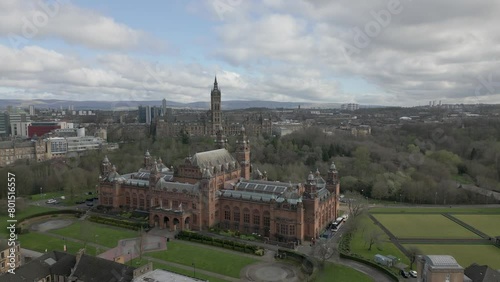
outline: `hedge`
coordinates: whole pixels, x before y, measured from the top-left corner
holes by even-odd
[[[295,252],[290,250],[284,249],[278,249],[277,255],[278,254],[285,254],[285,259],[293,260],[294,261],[300,264],[303,271],[305,273],[309,276],[308,277],[306,281],[313,281],[315,280],[317,275],[318,275],[318,269],[316,260],[303,254]]]
[[[387,275],[394,281],[399,281],[399,278],[397,274],[396,274],[391,270],[386,267],[383,266],[367,259],[359,255],[355,254],[346,254],[341,252],[340,255],[341,258],[344,258],[360,262],[361,263],[365,264],[378,269]]]
[[[150,226],[146,223],[138,223],[124,220],[105,217],[95,216],[89,216],[89,221],[118,227],[135,230],[140,230],[141,228],[145,229],[149,227]]]
[[[235,241],[216,238],[204,235],[189,231],[180,231],[175,237],[182,240],[192,241],[204,244],[225,248],[241,252],[247,253],[251,253],[255,255],[264,256],[264,250],[257,246],[253,245],[245,244]]]
[[[21,223],[26,220],[33,218],[49,215],[69,214],[73,214],[78,217],[83,213],[81,211],[71,210],[52,210],[54,211],[49,211],[43,212],[36,214],[29,215],[21,219],[18,223]]]

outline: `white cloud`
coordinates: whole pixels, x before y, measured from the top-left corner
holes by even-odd
[[[0,46],[0,82],[2,97],[14,97],[21,94],[27,97],[57,97],[71,99],[160,100],[164,98],[182,102],[207,101],[214,74],[217,72],[224,99],[327,102],[352,102],[376,104],[418,105],[430,100],[441,100],[445,103],[500,102],[500,35],[496,30],[500,23],[500,2],[496,0],[475,1],[459,0],[432,1],[386,0],[337,1],[323,0],[263,0],[258,3],[251,1],[193,1],[187,4],[189,12],[201,17],[210,24],[214,34],[193,34],[192,38],[199,40],[185,40],[205,47],[205,54],[195,54],[206,60],[196,58],[194,63],[183,61],[184,57],[170,58],[183,63],[157,64],[123,52],[133,50],[139,53],[161,47],[163,41],[105,15],[70,4],[61,5],[52,16],[33,1],[0,1],[0,36],[6,37],[13,33],[23,36],[23,29],[36,13],[43,11],[48,15],[47,23],[39,27],[33,37],[22,41],[20,45]],[[67,51],[46,49],[35,45],[44,38],[59,39],[82,48],[110,51],[102,54],[81,57]],[[392,4],[397,6],[399,13],[390,12],[390,20],[383,24],[377,23],[377,15],[387,14]],[[356,43],[356,30],[367,40],[362,48]],[[368,27],[380,26],[373,36],[364,35]],[[350,46],[357,46],[357,52],[348,55],[345,49]],[[356,85],[351,81],[364,81],[363,85]],[[219,2],[227,6],[216,6]],[[194,46],[180,46],[187,49]]]
[[[268,76],[244,76],[237,72],[207,67],[195,64],[182,64],[170,65],[155,63],[137,59],[121,54],[102,55],[90,62],[78,57],[34,46],[27,46],[19,50],[0,45],[0,61],[4,62],[0,67],[1,82],[3,87],[0,91],[2,98],[17,98],[21,96],[26,99],[51,98],[82,100],[102,100],[115,101],[138,100],[159,100],[164,99],[181,102],[209,101],[210,90],[213,82],[212,74],[216,73],[223,95],[223,100],[248,100],[305,101],[305,96],[310,95],[317,100],[328,100],[329,90],[336,88],[337,84],[321,80],[316,70],[303,70],[296,72],[275,68],[276,74]]]
[[[152,51],[162,50],[164,43],[145,32],[129,27],[122,23],[117,22],[112,18],[102,15],[94,11],[76,6],[65,0],[45,1],[23,0],[21,1],[0,1],[0,36],[8,37],[12,47],[19,48],[28,45],[32,45],[34,40],[49,38],[61,39],[70,44],[81,45],[91,48],[116,51],[141,49]]]
[[[493,82],[500,81],[500,74],[497,67],[500,53],[500,37],[495,29],[500,25],[500,3],[494,0],[477,2],[448,0],[442,1],[377,0],[373,1],[312,1],[263,1],[264,6],[255,4],[253,8],[247,10],[247,17],[222,22],[217,29],[223,47],[217,50],[218,57],[234,65],[246,67],[256,65],[259,70],[264,70],[263,65],[279,62],[283,70],[315,69],[322,72],[321,81],[340,75],[360,77],[381,91],[379,103],[418,104],[422,101],[438,99],[452,103],[471,101],[485,102],[477,96],[491,97],[491,102],[499,102],[500,87],[482,85],[479,78],[493,74]],[[369,43],[360,48],[356,43],[353,31],[356,27],[366,35],[366,27],[375,24],[380,28],[371,36],[365,36]],[[318,84],[303,92],[303,98],[317,99],[326,96],[316,94],[333,89]],[[385,13],[389,12],[390,18],[386,24],[378,23],[374,13]],[[372,96],[357,95],[354,99],[360,102],[376,103]],[[359,47],[358,52],[346,57],[345,48],[350,45]],[[384,99],[383,95],[392,96],[397,94],[398,100]],[[398,13],[391,13],[390,7],[397,7]],[[344,89],[343,94],[349,93],[350,89]],[[480,96],[476,90],[480,86]]]

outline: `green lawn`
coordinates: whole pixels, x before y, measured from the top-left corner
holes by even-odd
[[[462,221],[468,224],[492,237],[500,236],[500,215],[464,215],[452,215]]]
[[[166,251],[153,252],[146,254],[149,256],[160,259],[185,265],[190,266],[194,263],[197,268],[206,270],[212,272],[221,274],[232,277],[239,278],[241,269],[247,265],[258,262],[259,260],[240,255],[205,247],[201,245],[197,246],[188,244],[178,240],[169,242]]]
[[[390,213],[394,214],[407,213],[449,213],[456,214],[454,213],[471,214],[500,214],[500,208],[492,208],[460,207],[435,207],[432,206],[428,207],[388,207],[372,208],[368,211],[373,214],[377,213]]]
[[[465,268],[474,262],[481,265],[486,264],[495,269],[500,269],[500,249],[491,245],[456,245],[448,244],[444,245],[428,244],[412,244],[421,250],[424,254],[431,255],[450,255],[454,257],[461,266]],[[411,245],[404,245],[405,249]]]
[[[367,259],[373,260],[374,256],[377,254],[388,255],[392,255],[400,259],[404,264],[409,264],[408,258],[393,244],[389,241],[389,237],[377,226],[373,222],[368,216],[363,216],[359,219],[360,221],[357,230],[354,234],[352,238],[350,246],[352,252],[361,255]],[[368,250],[369,246],[366,237],[374,231],[378,232],[382,235],[379,243],[373,245],[371,250]]]
[[[421,215],[415,214],[374,214],[375,218],[377,219],[398,238],[447,238],[451,239],[468,238],[479,238],[479,236],[447,218],[442,215],[432,214]]]
[[[320,282],[350,282],[354,281],[359,282],[370,282],[375,281],[367,275],[351,268],[341,265],[331,263],[327,263],[324,268],[319,274],[315,281]]]
[[[45,248],[49,251],[55,250],[62,251],[64,250],[63,246],[65,241],[59,238],[53,237],[49,235],[37,233],[29,233],[20,235],[19,239],[22,248],[33,250],[40,252],[45,252]],[[83,248],[83,243],[73,242],[66,240],[67,250],[70,253],[75,254],[79,249]],[[94,247],[88,246],[86,248],[87,253],[91,255],[95,255],[96,251]]]
[[[43,212],[54,210],[54,208],[47,207],[43,206],[36,206],[26,205],[25,209],[21,211],[16,211],[16,219],[19,221],[23,218],[28,216],[31,215]],[[8,234],[8,232],[6,228],[8,224],[7,221],[8,218],[7,215],[4,215],[0,216],[0,237],[5,239]]]
[[[123,239],[139,237],[139,232],[121,228],[113,227],[88,221],[83,221],[77,220],[71,225],[61,229],[51,230],[49,232],[67,237],[78,239],[84,241],[92,242],[101,245],[111,248],[116,247],[119,240]]]
[[[153,264],[153,268],[156,269],[161,269],[169,271],[188,276],[193,277],[194,273],[194,269],[192,270],[188,270],[156,262],[152,262]],[[196,272],[196,278],[207,280],[211,282],[228,282],[225,280],[206,275],[202,274],[203,273]],[[146,258],[141,260],[137,258],[129,262],[126,263],[136,267],[138,267],[146,264],[149,262]]]
[[[60,200],[60,197],[64,195],[64,192],[62,191],[58,191],[56,192],[52,192],[39,194],[35,194],[30,196],[32,201],[47,200],[52,198]]]

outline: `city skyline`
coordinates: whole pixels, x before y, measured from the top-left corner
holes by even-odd
[[[495,16],[500,9],[500,3],[493,1],[470,3],[466,1],[424,1],[394,0],[357,3],[321,1],[270,1],[248,2],[227,0],[152,2],[142,6],[134,2],[60,1],[21,1],[0,3],[0,57],[4,63],[1,67],[0,99],[39,99],[127,101],[134,100],[174,101],[185,103],[204,101],[213,79],[217,75],[224,100],[263,100],[285,102],[340,103],[406,106],[425,105],[429,101],[440,100],[445,104],[500,103],[500,77],[496,66],[500,40],[493,30],[500,20]]]

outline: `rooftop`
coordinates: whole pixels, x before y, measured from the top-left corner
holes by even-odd
[[[452,268],[463,269],[458,263],[455,259],[454,257],[447,255],[426,255],[425,258],[426,262],[430,264],[433,268]]]
[[[219,149],[215,150],[203,152],[194,154],[190,159],[192,165],[197,166],[201,168],[210,168],[217,165],[226,165],[231,162],[236,162],[233,156],[225,149]]]

